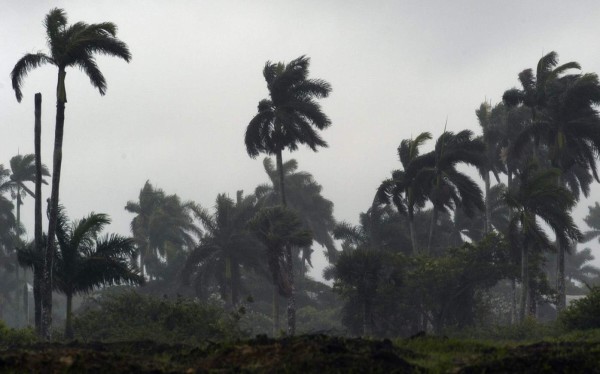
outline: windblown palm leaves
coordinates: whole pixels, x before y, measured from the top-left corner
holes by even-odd
[[[262,273],[262,246],[254,236],[247,229],[247,223],[257,211],[256,198],[252,195],[244,197],[242,191],[238,191],[236,202],[224,194],[218,194],[212,214],[199,207],[195,207],[194,214],[205,230],[199,245],[192,250],[189,255],[182,273],[185,283],[189,282],[194,277],[195,290],[210,290],[210,285],[216,283],[219,293],[229,307],[233,307],[238,301],[240,291],[242,287],[242,268]]]
[[[106,91],[106,81],[95,60],[95,55],[100,54],[117,57],[129,62],[131,55],[126,44],[116,37],[117,26],[110,22],[106,22],[95,24],[87,24],[83,22],[78,22],[68,26],[66,14],[62,9],[54,8],[46,15],[44,23],[50,54],[39,52],[35,54],[27,54],[17,61],[11,73],[12,86],[15,92],[17,101],[21,101],[23,96],[21,88],[24,79],[31,70],[46,64],[54,65],[58,70],[56,98],[57,102],[51,195],[50,200],[50,211],[48,227],[48,239],[44,272],[43,293],[43,321],[41,333],[45,339],[50,339],[50,327],[52,319],[52,279],[51,274],[55,248],[55,235],[58,216],[59,193],[62,158],[62,147],[64,134],[65,106],[67,99],[65,80],[66,76],[66,69],[70,67],[78,67],[87,75],[93,87],[97,88],[102,96]]]
[[[333,203],[321,195],[322,186],[316,182],[310,173],[297,170],[298,165],[296,160],[292,159],[283,164],[284,177],[286,188],[287,203],[290,208],[297,212],[305,227],[313,233],[314,241],[326,248],[326,254],[330,262],[334,262],[337,254],[332,235],[335,223],[333,215]],[[278,174],[270,158],[265,158],[262,163],[271,183],[260,185],[256,188],[255,193],[258,198],[258,203],[263,206],[271,206],[278,205],[281,200],[279,194],[280,188]],[[305,252],[311,248],[302,248]]]
[[[104,228],[110,221],[107,215],[92,213],[83,219],[69,223],[61,208],[57,230],[57,240],[59,244],[59,249],[54,266],[55,289],[65,294],[67,301],[67,311],[65,331],[65,338],[73,338],[72,322],[72,297],[76,294],[89,292],[94,289],[103,286],[117,284],[142,284],[144,280],[137,268],[130,263],[130,259],[135,252],[134,240],[116,234],[100,235]]]
[[[417,252],[418,248],[414,223],[414,216],[416,210],[423,208],[428,198],[429,189],[422,179],[417,179],[420,174],[415,168],[411,167],[411,163],[419,156],[419,148],[423,143],[431,138],[431,133],[425,132],[413,139],[407,139],[403,140],[398,148],[398,153],[399,159],[403,166],[403,170],[396,170],[392,172],[392,178],[383,181],[377,190],[375,201],[378,203],[388,204],[393,203],[401,214],[407,215],[408,219],[411,242],[413,253]]]
[[[569,213],[575,201],[571,193],[556,183],[556,179],[561,172],[556,169],[540,169],[537,164],[532,163],[524,169],[519,177],[519,185],[508,192],[505,196],[506,203],[513,212],[509,227],[509,237],[513,247],[521,248],[522,258],[521,262],[522,268],[521,276],[523,284],[520,317],[524,318],[529,296],[528,257],[532,250],[543,251],[553,247],[539,220],[543,221],[549,226],[556,236],[558,243],[566,248],[574,241],[578,241],[582,236]]]

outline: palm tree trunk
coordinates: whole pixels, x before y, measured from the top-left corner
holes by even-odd
[[[66,311],[65,332],[65,338],[68,339],[73,339],[72,317],[72,292],[67,292],[66,295]]]
[[[279,333],[280,328],[279,311],[279,302],[278,285],[274,281],[273,288],[273,298],[272,302],[273,306],[273,337],[277,337]]]
[[[226,292],[226,306],[232,310],[233,308],[233,296],[232,277],[231,260],[230,256],[225,255],[225,281],[227,289]]]
[[[295,294],[292,250],[290,246],[286,246],[285,250],[287,259],[287,274],[290,284],[290,295],[288,298],[287,314],[288,320],[288,335],[292,337],[295,333],[296,311]],[[285,192],[283,163],[281,150],[276,153],[277,168],[279,173],[281,203],[283,207],[287,207]]]
[[[516,283],[516,279],[513,277],[511,280],[511,325],[512,325],[516,324],[517,320],[517,298]]]
[[[412,247],[412,251],[413,255],[417,255],[418,251],[415,228],[414,223],[414,212],[412,207],[409,207],[408,217],[409,223],[409,230]]]
[[[41,185],[42,175],[41,148],[41,110],[42,96],[40,92],[35,95],[35,114],[34,137],[35,159],[36,176],[35,177],[35,196],[34,211],[35,220],[34,227],[34,233],[35,249],[37,253],[42,253],[43,249],[42,228],[42,201]],[[34,307],[35,323],[36,331],[41,337],[41,311],[40,288],[41,274],[36,270],[37,266],[34,265],[33,278]]]
[[[370,333],[369,313],[369,309],[367,300],[365,299],[363,302],[363,336],[368,337],[366,336],[370,336],[371,332]]]
[[[438,214],[438,212],[434,205],[432,212],[432,219],[431,219],[429,235],[427,251],[427,255],[431,255],[431,249],[433,238],[435,224],[437,220]]]
[[[37,335],[41,337],[42,333],[41,327],[42,319],[41,321],[42,316],[41,309],[42,311],[41,300],[41,291],[42,273],[42,269],[39,268],[39,266],[34,265],[33,296],[34,294],[34,309],[35,327]]]
[[[557,241],[557,275],[556,273],[557,281],[557,291],[558,295],[557,306],[557,311],[559,312],[563,311],[566,307],[566,295],[565,272],[565,248]],[[559,186],[564,187],[560,175],[557,178],[557,182]]]
[[[490,203],[491,205],[490,198],[490,179],[489,172],[490,171],[486,172],[484,180],[485,184],[485,212],[484,233],[486,234],[490,233],[491,229],[491,210]]]
[[[53,261],[56,249],[55,236],[58,210],[60,178],[61,174],[62,154],[62,148],[64,131],[65,109],[64,83],[65,73],[64,69],[59,69],[59,79],[57,94],[57,103],[55,135],[53,158],[53,166],[50,205],[50,210],[48,232],[48,240],[45,257],[44,266],[42,288],[42,333],[44,339],[50,340],[52,317],[52,275]]]
[[[528,264],[527,242],[525,239],[521,254],[521,274],[522,288],[521,297],[520,312],[519,317],[521,322],[524,321],[527,309],[527,302],[529,294]]]

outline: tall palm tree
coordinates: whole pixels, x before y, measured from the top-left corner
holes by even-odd
[[[109,21],[96,24],[88,24],[81,21],[67,26],[67,15],[62,9],[54,8],[46,15],[44,23],[50,54],[40,52],[33,54],[27,54],[18,60],[11,73],[12,84],[17,100],[21,102],[22,96],[21,87],[24,79],[31,70],[46,64],[54,65],[58,70],[56,99],[57,103],[53,165],[48,236],[48,242],[45,259],[43,302],[43,320],[42,333],[47,340],[50,334],[52,299],[52,263],[56,246],[54,241],[58,211],[60,178],[61,174],[62,150],[65,116],[65,105],[67,101],[65,80],[67,67],[78,67],[88,76],[93,87],[97,88],[102,96],[106,92],[106,81],[95,60],[94,54],[101,54],[120,58],[128,62],[132,59],[127,45],[116,37],[117,26]]]
[[[144,277],[144,268],[150,265],[159,255],[168,258],[170,249],[179,248],[183,246],[192,249],[196,244],[195,238],[201,236],[201,230],[194,224],[192,214],[194,205],[190,202],[182,202],[177,195],[167,195],[162,189],[156,188],[147,180],[139,194],[138,201],[128,201],[124,209],[137,215],[131,220],[131,231],[136,244],[141,271]]]
[[[327,144],[314,129],[322,130],[330,126],[331,122],[322,110],[320,104],[315,100],[327,97],[331,91],[331,85],[322,79],[308,79],[310,58],[302,55],[286,64],[282,62],[274,63],[267,61],[263,70],[263,75],[266,81],[269,92],[270,98],[261,100],[258,105],[258,111],[247,127],[245,135],[245,143],[248,154],[253,158],[262,153],[276,156],[277,168],[279,175],[281,204],[287,207],[285,188],[282,152],[286,149],[293,151],[297,149],[299,144],[305,144],[315,151],[320,147],[326,147]],[[288,309],[290,313],[288,319],[289,331],[295,331],[295,309],[289,306],[295,304],[293,291],[288,299]],[[288,271],[293,275],[293,265],[291,248],[286,248]]]
[[[427,132],[423,132],[414,139],[403,139],[398,149],[398,156],[404,170],[396,170],[392,172],[392,178],[383,181],[379,187],[376,196],[376,202],[381,203],[388,204],[392,202],[401,214],[406,214],[408,218],[409,228],[412,250],[415,255],[418,251],[418,248],[414,223],[415,209],[423,208],[427,200],[427,191],[417,178],[419,171],[415,168],[411,168],[411,164],[419,155],[419,147],[426,141],[431,139],[431,134]]]
[[[14,200],[16,200],[16,216],[17,240],[20,240],[21,232],[21,221],[20,217],[21,207],[24,198],[28,195],[35,198],[35,193],[28,188],[25,184],[25,182],[31,182],[35,183],[36,179],[36,175],[35,154],[27,154],[25,155],[16,155],[10,159],[10,166],[11,172],[10,176],[11,184],[11,194]],[[42,176],[50,176],[49,172],[46,166],[42,164]],[[27,300],[26,289],[27,275],[24,273],[24,282],[23,286],[25,290],[25,300]],[[25,307],[24,313],[27,317],[27,310]],[[47,184],[47,182],[42,178],[42,183]],[[18,266],[17,269],[17,278],[19,278],[18,273]]]
[[[246,226],[248,221],[253,217],[257,210],[256,198],[252,195],[244,197],[242,191],[238,191],[236,202],[223,193],[217,196],[214,208],[214,213],[210,214],[207,210],[197,207],[194,212],[196,217],[201,222],[205,232],[200,241],[199,245],[191,251],[186,261],[182,274],[186,282],[195,274],[197,285],[196,289],[205,288],[212,281],[216,280],[221,296],[229,308],[233,308],[238,301],[239,291],[241,287],[241,269],[261,271],[260,253],[262,246],[249,231]]]
[[[327,257],[330,262],[334,262],[337,254],[337,250],[334,243],[332,234],[335,224],[335,220],[333,216],[333,203],[321,195],[322,186],[316,182],[310,173],[297,170],[299,165],[296,160],[291,159],[283,163],[284,176],[286,187],[286,198],[288,206],[297,212],[305,227],[311,231],[315,242],[325,247]],[[263,161],[263,165],[271,183],[260,185],[254,190],[261,206],[271,206],[278,205],[281,200],[279,194],[280,189],[278,172],[275,168],[271,159],[267,157]],[[304,253],[311,248],[303,248]]]
[[[529,294],[528,259],[530,252],[534,249],[542,251],[553,247],[539,221],[542,220],[549,225],[561,245],[567,245],[573,240],[579,240],[581,235],[569,212],[575,202],[571,193],[566,189],[556,184],[556,178],[561,172],[557,169],[541,169],[535,162],[530,164],[520,173],[518,186],[508,191],[505,195],[506,203],[513,212],[509,226],[509,237],[513,246],[521,249],[521,278],[523,286],[523,292],[521,293],[520,318],[524,319],[527,308]]]
[[[409,173],[416,173],[416,178],[421,186],[428,189],[427,195],[433,205],[433,210],[427,250],[430,254],[434,228],[439,212],[447,213],[459,207],[470,217],[474,214],[476,210],[484,211],[483,194],[476,182],[463,172],[458,171],[457,166],[461,164],[471,165],[480,168],[484,161],[485,146],[481,140],[473,138],[473,133],[469,130],[463,130],[457,133],[446,131],[437,139],[434,150],[426,154],[416,157],[410,164]]]
[[[105,285],[122,284],[140,284],[144,281],[139,272],[129,261],[135,250],[134,240],[115,234],[99,235],[110,222],[109,216],[103,214],[91,213],[85,218],[69,223],[62,207],[59,211],[59,219],[57,229],[57,239],[59,246],[54,265],[55,277],[54,288],[66,296],[66,311],[65,338],[73,339],[72,318],[72,299],[75,294],[86,293],[94,289]]]
[[[265,245],[266,249],[268,266],[272,276],[273,284],[277,286],[279,293],[290,300],[290,296],[293,292],[293,285],[291,277],[293,274],[289,272],[288,258],[286,261],[285,248],[292,246],[302,247],[311,245],[313,239],[310,231],[303,229],[302,223],[296,213],[282,206],[261,209],[253,219],[249,223],[250,228],[261,242]],[[288,335],[294,335],[295,331],[295,321],[291,311],[296,310],[292,299],[292,303],[288,305]],[[274,330],[274,335],[278,332]]]

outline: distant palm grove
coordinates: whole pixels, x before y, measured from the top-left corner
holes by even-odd
[[[130,237],[104,232],[111,219],[105,212],[91,212],[84,217],[70,217],[59,195],[61,183],[77,183],[60,179],[64,131],[69,131],[66,71],[79,67],[102,96],[108,85],[94,57],[102,54],[129,62],[132,57],[127,44],[119,39],[114,23],[68,23],[65,11],[53,8],[44,20],[48,51],[23,55],[10,74],[17,101],[31,94],[23,91],[26,76],[34,69],[47,63],[57,68],[54,154],[50,169],[40,160],[41,94],[35,95],[36,108],[32,117],[35,153],[13,156],[7,168],[0,164],[0,317],[8,327],[31,328],[43,340],[62,334],[67,339],[117,339],[126,336],[183,340],[264,334],[275,336],[317,332],[353,336],[395,337],[522,325],[534,321],[552,321],[569,312],[570,301],[595,291],[600,282],[600,269],[591,265],[591,249],[576,246],[600,237],[600,204],[590,205],[584,227],[577,227],[570,212],[600,181],[596,162],[600,153],[600,83],[596,74],[584,72],[577,62],[560,63],[556,51],[544,55],[535,66],[516,73],[499,103],[483,102],[473,113],[481,129],[422,134],[397,140],[397,167],[385,179],[374,181],[373,201],[360,215],[356,225],[334,219],[334,204],[322,194],[322,186],[288,154],[327,147],[326,128],[335,126],[320,105],[333,90],[327,80],[310,76],[310,58],[304,55],[288,62],[266,62],[263,70],[268,96],[259,98],[256,115],[238,128],[249,157],[263,160],[264,182],[252,191],[228,190],[214,197],[214,205],[207,207],[160,189],[149,180],[122,206],[131,219]],[[327,284],[310,276],[314,251],[322,251],[328,263],[322,275]],[[29,242],[20,217],[35,216],[34,239]],[[50,183],[51,196],[41,197],[42,185]],[[42,215],[47,215],[48,228],[42,228]]]

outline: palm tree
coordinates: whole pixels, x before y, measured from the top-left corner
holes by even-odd
[[[274,63],[267,61],[263,70],[263,75],[267,83],[270,99],[264,99],[259,102],[257,115],[252,119],[247,127],[245,135],[245,143],[248,154],[253,158],[262,153],[276,156],[281,201],[282,206],[287,207],[286,199],[282,153],[285,149],[292,151],[297,149],[299,144],[305,144],[315,151],[320,147],[326,147],[327,144],[314,129],[322,130],[330,126],[331,122],[321,109],[320,105],[315,99],[327,97],[331,91],[331,85],[322,79],[308,79],[310,58],[301,56],[287,64],[282,62]],[[286,248],[289,272],[293,272],[291,248]],[[295,323],[295,309],[292,307],[287,324]],[[293,292],[288,299],[289,304],[295,304]],[[290,325],[289,330],[294,331],[296,327]]]
[[[293,302],[288,304],[288,333],[291,337],[295,332],[295,310],[294,299],[289,297],[294,293],[294,286],[291,277],[294,274],[289,271],[289,264],[292,258],[286,258],[285,248],[289,248],[293,246],[301,247],[306,246],[310,246],[313,240],[311,232],[302,228],[302,223],[296,213],[282,206],[276,206],[262,209],[257,214],[249,223],[250,228],[261,242],[265,245],[266,249],[268,266],[271,273],[273,284],[277,286],[280,294],[286,297]],[[274,335],[278,332],[274,330]]]
[[[197,206],[194,212],[196,217],[200,220],[205,232],[198,246],[191,251],[187,259],[182,274],[187,283],[193,274],[196,278],[196,289],[205,288],[212,281],[216,279],[221,296],[229,308],[233,308],[238,300],[239,291],[241,287],[241,269],[261,271],[260,253],[262,246],[246,228],[248,222],[257,211],[256,198],[252,195],[244,197],[242,191],[238,191],[236,202],[224,194],[219,194],[216,200],[213,214]]]
[[[297,160],[291,159],[283,163],[284,176],[286,187],[286,201],[289,207],[297,212],[305,227],[311,231],[315,242],[325,247],[328,260],[334,262],[337,255],[337,250],[334,243],[332,234],[335,224],[335,220],[333,216],[333,203],[321,195],[322,186],[316,182],[311,174],[307,172],[297,171],[298,165]],[[271,183],[260,185],[255,189],[255,193],[259,200],[259,206],[271,206],[278,205],[280,201],[279,175],[270,158],[263,159],[263,165]],[[304,253],[310,252],[310,248],[303,248]]]
[[[57,229],[57,239],[59,246],[54,265],[55,277],[54,288],[66,296],[66,309],[65,338],[73,339],[72,316],[72,299],[74,295],[89,292],[96,288],[107,285],[120,284],[142,284],[144,280],[137,269],[130,264],[129,259],[135,252],[134,240],[115,234],[99,235],[110,222],[109,216],[103,214],[91,213],[85,218],[69,223],[62,208],[59,211],[59,217]]]
[[[183,247],[194,248],[196,244],[195,238],[201,236],[201,230],[195,226],[192,216],[194,203],[188,202],[182,202],[177,195],[166,195],[162,189],[155,189],[150,182],[146,181],[145,186],[140,190],[138,201],[128,201],[125,208],[128,212],[136,214],[131,223],[131,231],[136,244],[142,276],[144,276],[144,268],[148,266],[160,255],[169,259],[170,251]]]
[[[511,189],[505,195],[506,203],[513,212],[509,225],[509,237],[513,246],[521,249],[521,278],[523,286],[523,290],[521,295],[520,318],[524,318],[528,303],[527,301],[529,294],[528,259],[530,251],[534,249],[542,251],[553,247],[539,221],[542,220],[549,225],[556,236],[560,245],[567,245],[573,240],[581,239],[581,234],[570,215],[569,211],[575,203],[575,200],[570,192],[564,188],[556,184],[556,179],[560,172],[556,169],[540,169],[537,163],[533,162],[523,169],[519,177],[519,186]]]
[[[41,303],[41,285],[44,261],[44,254],[43,249],[47,242],[47,236],[42,234],[40,246],[34,241],[27,243],[21,244],[17,248],[17,259],[20,265],[31,269],[33,274],[33,286],[34,308],[34,319],[36,331],[39,336],[41,333],[41,312],[42,308]]]
[[[393,202],[396,207],[401,214],[406,214],[408,218],[410,236],[413,254],[418,253],[418,248],[414,223],[415,208],[418,209],[423,208],[427,200],[427,191],[423,188],[422,181],[417,180],[418,170],[411,168],[411,164],[419,155],[419,148],[423,143],[431,138],[431,134],[427,132],[423,132],[414,139],[403,139],[398,149],[398,155],[404,170],[396,170],[392,172],[392,178],[383,181],[379,187],[376,196],[376,202],[386,204]]]
[[[65,80],[67,67],[78,67],[88,76],[93,87],[97,88],[102,96],[106,92],[106,81],[95,60],[94,54],[101,54],[121,58],[128,62],[132,58],[127,45],[116,37],[117,26],[110,22],[94,24],[87,24],[81,21],[68,26],[66,14],[62,9],[54,8],[46,15],[44,24],[46,29],[47,40],[50,51],[49,55],[40,52],[23,56],[16,64],[11,73],[12,85],[18,102],[23,98],[21,88],[23,80],[30,71],[45,64],[50,64],[56,66],[58,70],[57,87],[57,103],[53,166],[48,235],[48,242],[45,259],[43,302],[43,319],[42,332],[45,338],[49,339],[52,314],[52,262],[54,258],[55,246],[54,239],[58,214],[59,190],[61,172],[63,133],[64,135],[65,105],[67,101]]]
[[[410,163],[409,173],[415,173],[415,177],[421,187],[428,190],[427,195],[433,205],[433,210],[427,250],[430,254],[435,223],[437,222],[439,212],[449,213],[459,207],[470,217],[474,214],[476,210],[484,211],[483,194],[477,183],[464,173],[457,170],[457,165],[462,164],[471,165],[480,168],[484,161],[485,146],[481,140],[473,138],[473,133],[469,130],[463,130],[455,134],[446,130],[437,140],[434,150],[426,154],[417,157]]]
[[[12,182],[11,191],[13,198],[16,199],[16,212],[17,224],[20,225],[20,208],[23,203],[23,198],[28,195],[35,198],[35,193],[25,185],[25,182],[31,182],[35,183],[36,174],[35,163],[35,154],[27,154],[25,155],[17,155],[11,158],[10,163],[10,167],[11,171],[10,178]],[[50,174],[46,166],[42,164],[42,176],[49,176]],[[42,178],[42,183],[47,184],[46,180]]]
[[[28,188],[25,184],[25,182],[31,182],[35,183],[36,179],[36,175],[35,154],[27,154],[25,155],[19,155],[15,156],[10,159],[10,166],[11,172],[10,176],[11,184],[11,195],[16,201],[17,240],[20,240],[21,230],[20,208],[23,203],[23,199],[28,195],[35,199],[35,193]],[[41,169],[42,176],[50,176],[49,172],[46,166],[42,164]],[[24,277],[25,301],[27,296],[26,288],[27,276],[25,272]],[[27,309],[25,305],[24,310],[25,316],[27,316]],[[41,183],[48,184],[42,177]],[[17,269],[17,279],[18,277],[18,267]]]

